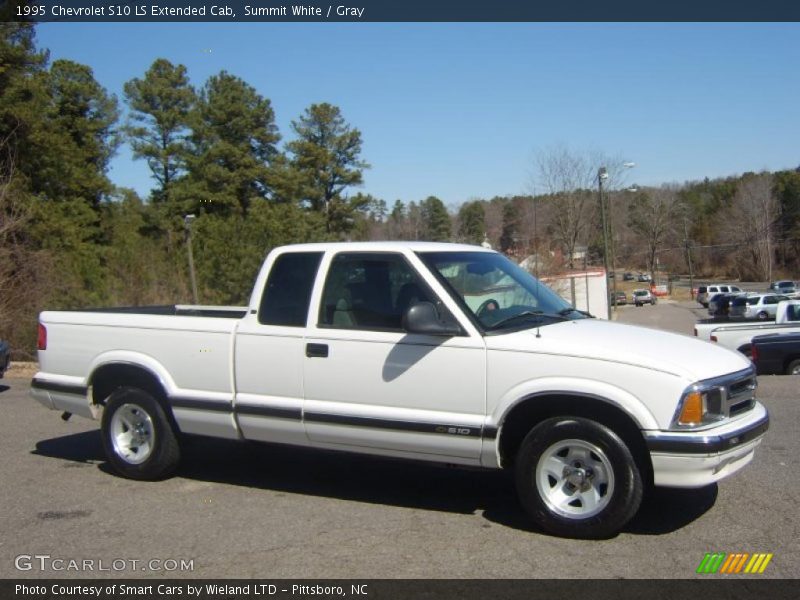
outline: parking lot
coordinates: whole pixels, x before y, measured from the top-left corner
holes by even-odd
[[[0,465],[0,577],[85,576],[332,578],[691,578],[706,552],[767,552],[775,554],[763,577],[796,577],[800,572],[800,522],[798,518],[800,433],[800,402],[796,377],[761,377],[759,395],[772,414],[772,426],[753,463],[735,477],[701,490],[657,490],[620,536],[602,542],[557,539],[532,529],[517,503],[511,477],[503,473],[468,470],[340,454],[196,439],[186,448],[184,464],[175,478],[157,483],[134,482],[112,475],[105,463],[96,424],[76,417],[66,423],[28,397],[27,379],[0,380],[0,449],[3,459]],[[661,303],[653,307],[620,307],[618,320],[690,334],[695,318],[705,312],[698,305]],[[45,569],[17,570],[20,555],[50,555],[50,559],[124,561],[124,569],[59,572]],[[166,571],[169,561],[191,561],[192,570]]]

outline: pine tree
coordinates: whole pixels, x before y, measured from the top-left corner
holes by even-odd
[[[292,127],[298,138],[286,145],[292,155],[291,164],[299,176],[299,199],[313,211],[322,212],[329,217],[332,206],[344,204],[343,193],[348,187],[359,185],[363,182],[362,171],[370,166],[359,158],[362,144],[360,131],[347,124],[338,107],[325,103],[311,105],[297,121],[293,121]],[[336,223],[328,218],[328,231],[335,231]]]
[[[444,205],[441,200],[434,196],[430,196],[420,203],[421,220],[424,228],[422,239],[433,241],[445,241],[449,240],[451,233],[451,224],[450,217]]]
[[[183,171],[186,153],[186,139],[189,133],[188,124],[190,114],[196,102],[196,95],[189,82],[186,68],[182,65],[174,65],[166,59],[156,59],[142,79],[135,78],[124,85],[124,93],[131,110],[131,120],[126,129],[135,158],[144,158],[158,184],[152,195],[152,200],[169,205],[174,182]]]
[[[188,160],[187,189],[181,190],[181,195],[188,195],[190,204],[186,204],[186,212],[207,212],[219,214],[246,214],[254,201],[273,199],[276,174],[273,164],[279,155],[276,145],[280,139],[271,103],[240,78],[223,71],[208,80],[202,90],[192,120],[191,150]]]

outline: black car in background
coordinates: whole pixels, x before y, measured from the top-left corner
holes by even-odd
[[[730,308],[734,300],[742,294],[740,293],[719,293],[710,297],[708,304],[708,311],[710,316],[715,317],[720,317],[729,316],[730,312]]]
[[[759,375],[783,374],[792,375],[800,375],[800,334],[773,334],[753,337],[751,351],[751,357]]]
[[[10,363],[10,348],[6,342],[0,339],[0,378],[3,377]]]

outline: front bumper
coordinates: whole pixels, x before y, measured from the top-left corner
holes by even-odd
[[[693,488],[702,487],[718,481],[738,471],[752,460],[756,447],[760,444],[769,424],[769,417],[764,405],[756,403],[755,407],[744,417],[716,428],[697,432],[644,431],[645,439],[651,456],[655,485],[668,487]]]

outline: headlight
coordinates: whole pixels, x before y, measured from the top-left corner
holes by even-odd
[[[695,383],[685,390],[681,398],[671,424],[671,429],[698,429],[747,411],[755,405],[755,391],[757,383],[753,368],[722,377]]]
[[[684,428],[705,425],[725,418],[723,408],[725,393],[724,387],[703,390],[697,389],[684,393],[674,423],[677,427]]]

